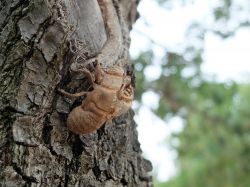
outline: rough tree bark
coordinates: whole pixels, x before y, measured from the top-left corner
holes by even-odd
[[[151,186],[151,177],[147,174],[152,168],[150,162],[142,158],[140,146],[137,137],[136,125],[132,118],[134,114],[131,110],[125,114],[112,120],[96,132],[83,136],[77,136],[67,130],[66,123],[67,115],[74,107],[80,104],[82,98],[75,100],[64,97],[56,91],[58,87],[74,92],[88,89],[88,83],[84,78],[69,71],[70,64],[76,61],[83,62],[88,58],[96,56],[107,42],[110,30],[109,26],[103,18],[101,10],[97,0],[0,0],[0,7],[0,147],[0,186],[130,186]],[[118,58],[129,62],[129,31],[136,16],[136,7],[139,1],[133,0],[118,0],[113,2],[116,17],[118,21],[122,37],[118,46],[120,46]],[[133,75],[131,64],[127,63],[128,72]],[[101,54],[104,58],[106,53]],[[107,58],[112,58],[113,54]]]

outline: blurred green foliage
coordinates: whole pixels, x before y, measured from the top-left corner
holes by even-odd
[[[188,113],[186,116],[186,125],[183,131],[175,136],[179,138],[180,143],[176,148],[179,158],[179,174],[170,181],[158,186],[175,187],[198,187],[202,186],[209,187],[234,187],[238,186],[242,187],[246,187],[250,186],[250,180],[249,176],[250,172],[250,127],[249,120],[250,112],[247,106],[249,106],[250,89],[250,85],[238,85],[234,84],[227,86],[221,84],[207,83],[201,87],[201,93],[195,102],[196,106],[191,106],[187,108]]]
[[[162,61],[161,65],[162,72],[158,79],[151,81],[146,79],[145,72],[145,68],[150,65],[154,58],[154,54],[152,51],[144,52],[135,60],[135,66],[137,78],[136,86],[137,88],[136,99],[141,102],[142,94],[146,91],[151,90],[160,95],[159,105],[154,111],[157,115],[163,119],[170,116],[180,116],[185,120],[185,125],[182,132],[173,135],[172,139],[178,138],[179,144],[173,143],[172,146],[178,153],[178,161],[177,159],[178,172],[176,176],[167,182],[155,182],[155,187],[250,187],[250,111],[248,107],[250,106],[250,84],[241,84],[234,82],[221,83],[206,79],[199,69],[203,61],[202,56],[203,49],[195,47],[191,44],[180,54],[168,50]],[[214,20],[218,22],[222,20],[226,22],[230,21],[232,12],[231,12],[233,4],[231,0],[220,0],[220,4],[214,8],[213,12]],[[249,26],[249,24],[243,20],[234,30],[211,30],[215,33],[219,34],[222,38],[231,36],[238,27],[245,26]],[[204,33],[208,30],[195,22],[190,28],[188,34],[192,35],[192,30],[195,28],[201,31],[195,37],[202,42],[204,38]],[[160,0],[161,4],[174,2],[170,0],[166,1]],[[191,54],[188,59],[186,54]]]

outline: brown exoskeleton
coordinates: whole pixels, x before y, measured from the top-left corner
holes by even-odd
[[[85,95],[87,96],[80,106],[73,109],[70,113],[67,120],[67,125],[71,131],[77,134],[83,134],[90,133],[98,129],[107,121],[128,111],[131,106],[134,95],[134,91],[131,82],[131,78],[125,74],[123,68],[117,65],[112,68],[103,68],[98,64],[97,64],[94,76],[88,69],[84,68],[77,70],[77,71],[85,74],[92,83],[93,87],[93,90],[89,92],[81,92],[73,94],[66,92],[63,90],[59,89],[60,92],[67,96],[72,97],[79,97]]]

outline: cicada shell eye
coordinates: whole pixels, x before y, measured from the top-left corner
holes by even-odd
[[[126,102],[132,102],[132,101],[134,97],[134,90],[131,84],[127,86],[127,88],[126,86],[122,92],[121,97],[120,95],[120,99],[125,101]]]

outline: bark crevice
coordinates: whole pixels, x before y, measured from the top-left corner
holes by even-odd
[[[30,185],[31,187],[31,183],[38,183],[38,181],[33,177],[28,176],[23,173],[21,168],[17,166],[17,164],[16,163],[12,163],[13,168],[17,173],[18,174],[19,174],[29,187]]]

